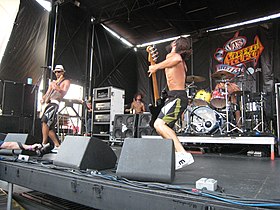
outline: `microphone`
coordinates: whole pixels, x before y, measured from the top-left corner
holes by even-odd
[[[50,69],[53,67],[49,66],[42,66],[39,68]]]

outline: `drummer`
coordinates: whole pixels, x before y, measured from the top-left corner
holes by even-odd
[[[240,128],[241,126],[241,114],[239,104],[237,100],[236,94],[235,93],[240,91],[240,90],[239,86],[236,83],[230,82],[227,83],[227,88],[229,96],[229,100],[233,106],[234,105],[236,107],[235,114],[235,118],[237,126],[238,127]],[[222,92],[219,90],[225,90],[225,83],[223,82],[221,82],[217,84],[214,90],[214,91],[216,90],[220,92]]]

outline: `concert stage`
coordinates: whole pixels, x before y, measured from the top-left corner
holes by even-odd
[[[207,153],[203,154],[194,154],[195,162],[191,165],[175,172],[175,179],[171,184],[139,182],[117,178],[115,173],[115,169],[97,172],[93,171],[81,171],[55,166],[48,161],[37,158],[33,158],[28,162],[10,161],[0,160],[0,179],[9,182],[10,190],[13,183],[18,185],[34,190],[98,209],[158,209],[162,210],[181,209],[209,209],[213,210],[238,209],[266,209],[272,207],[280,208],[280,203],[278,197],[280,193],[280,181],[279,177],[280,171],[280,163],[278,157],[273,160],[268,157],[249,157],[245,155],[224,153]],[[201,178],[211,178],[217,180],[218,184],[217,191],[195,190],[195,182]],[[121,146],[112,147],[118,158],[122,148]],[[50,157],[55,156],[55,154],[51,154]]]
[[[180,142],[184,145],[191,144],[196,144],[198,148],[200,144],[216,144],[214,145],[221,144],[228,144],[235,145],[233,144],[252,145],[269,145],[270,147],[270,156],[271,160],[274,160],[275,156],[274,147],[276,142],[275,141],[275,137],[270,134],[271,135],[253,136],[238,136],[234,135],[226,136],[218,135],[214,136],[206,135],[202,136],[198,136],[184,135],[178,136]],[[145,138],[151,138],[149,139],[158,138],[162,138],[159,136],[142,136]]]

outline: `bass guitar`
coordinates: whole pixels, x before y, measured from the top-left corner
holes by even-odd
[[[54,91],[55,91],[53,88],[48,94],[45,99],[43,104],[41,106],[41,111],[39,117],[40,118],[42,118],[44,112],[46,108],[50,101],[50,98]],[[63,75],[62,75],[55,81],[56,85],[58,85],[63,79]]]
[[[160,111],[164,104],[164,99],[159,96],[158,86],[157,82],[156,73],[152,73],[151,77],[152,77],[153,95],[153,104],[149,105],[149,108],[152,115],[150,122],[150,126],[152,127],[160,112]],[[151,65],[155,65],[158,57],[158,52],[155,46],[149,46],[145,49],[148,53],[148,60]]]

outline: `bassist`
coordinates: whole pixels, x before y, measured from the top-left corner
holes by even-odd
[[[43,146],[47,144],[48,142],[48,136],[52,140],[54,144],[56,149],[60,147],[60,142],[55,132],[55,125],[57,121],[57,114],[59,106],[59,104],[61,100],[66,94],[70,86],[70,80],[64,78],[64,75],[65,71],[63,66],[61,65],[56,65],[55,69],[52,71],[56,74],[57,80],[50,83],[49,87],[46,93],[42,98],[40,102],[42,104],[46,103],[47,105],[45,109],[41,119],[42,125],[42,137],[43,135],[42,144]]]
[[[180,142],[176,134],[172,129],[175,123],[180,117],[183,112],[186,108],[188,102],[185,89],[185,85],[187,68],[184,59],[188,58],[192,52],[190,48],[190,40],[184,37],[180,37],[171,43],[170,46],[171,52],[167,54],[166,59],[159,63],[149,66],[148,72],[150,76],[156,72],[157,70],[164,69],[165,71],[166,78],[169,91],[167,93],[168,95],[164,105],[161,110],[157,118],[154,123],[154,127],[159,135],[160,135],[165,139],[172,139],[173,141],[176,152],[176,169],[179,169],[190,164],[194,162],[193,158],[191,154],[186,152],[184,148]]]

